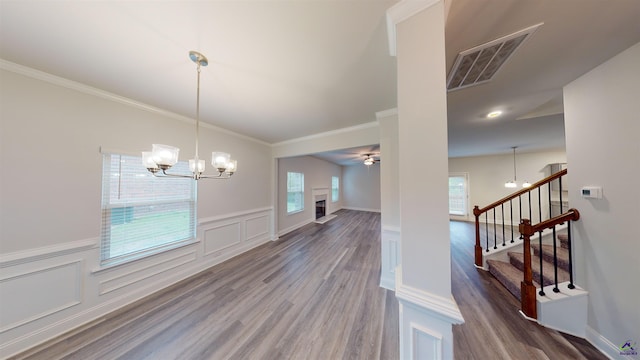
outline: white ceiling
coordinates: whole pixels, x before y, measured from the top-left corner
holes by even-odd
[[[374,121],[376,112],[396,107],[395,58],[389,55],[384,12],[397,1],[360,0],[260,1],[0,1],[0,58],[101,89],[186,116],[195,117],[195,65],[187,58],[190,50],[200,51],[209,58],[209,66],[202,69],[201,100],[201,120],[271,143]],[[452,0],[446,29],[447,65],[449,69],[459,52],[541,22],[543,26],[517,52],[492,82],[448,93],[449,156],[461,156],[508,153],[514,145],[522,152],[564,147],[562,107],[562,86],[640,40],[640,0]],[[483,117],[494,108],[505,111],[500,118],[489,121]]]

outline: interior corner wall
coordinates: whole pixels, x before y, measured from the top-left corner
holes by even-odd
[[[278,222],[277,233],[281,235],[290,232],[315,220],[315,202],[313,198],[313,189],[327,189],[329,193],[327,197],[327,214],[333,213],[343,207],[345,190],[343,185],[344,183],[341,166],[310,156],[297,156],[299,157],[282,158],[278,159]],[[304,207],[303,211],[290,214],[287,214],[287,172],[296,172],[304,174]],[[331,202],[331,186],[332,176],[338,176],[340,179],[340,194],[338,202]]]
[[[112,268],[101,268],[99,254],[101,220],[102,170],[101,148],[134,155],[150,148],[152,143],[163,143],[181,147],[180,160],[194,156],[194,121],[66,80],[3,62],[0,71],[0,218],[0,296],[0,359],[76,327],[269,240],[273,215],[271,206],[272,174],[270,145],[206,126],[200,128],[200,153],[205,154],[226,149],[238,162],[238,172],[229,180],[200,180],[198,184],[198,215],[197,242]]]
[[[513,193],[514,189],[505,188],[504,183],[513,178],[513,154],[506,155],[496,155],[449,158],[449,173],[467,173],[469,182],[468,187],[469,199],[467,205],[467,214],[462,220],[474,221],[472,208],[477,205],[481,208],[490,204],[501,198]],[[555,163],[566,163],[566,151],[562,150],[527,153],[516,153],[517,178],[520,183],[525,180],[533,183],[540,180],[549,175],[547,165]],[[569,173],[572,167],[568,164]]]
[[[638,238],[638,217],[640,213],[640,190],[635,183],[640,177],[640,106],[638,87],[640,83],[640,42],[587,73],[564,88],[564,96],[567,160],[570,165],[569,185],[572,190],[569,197],[572,206],[580,211],[581,220],[574,222],[574,238],[576,283],[589,292],[587,338],[614,358],[619,358],[620,346],[627,341],[640,343],[640,312],[637,307],[640,296],[640,242]],[[602,199],[583,198],[579,189],[584,186],[597,186],[602,188]]]
[[[377,212],[381,212],[380,166],[380,164],[375,164],[370,166],[366,166],[362,164],[343,166],[343,208],[355,210]]]

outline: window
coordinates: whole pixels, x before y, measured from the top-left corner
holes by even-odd
[[[302,211],[304,208],[304,173],[287,172],[287,213],[292,213]]]
[[[466,204],[467,200],[466,183],[466,174],[461,175],[449,175],[449,214],[454,215],[460,215],[465,216],[467,215]]]
[[[339,199],[339,177],[335,176],[332,176],[332,187],[331,185],[332,193],[332,202],[337,202]]]
[[[101,264],[113,264],[141,257],[194,240],[196,225],[196,182],[189,178],[174,178],[162,179],[153,177],[142,165],[141,157],[113,154],[104,154],[103,160],[101,253]],[[172,168],[178,172],[189,173],[188,164],[180,161]]]

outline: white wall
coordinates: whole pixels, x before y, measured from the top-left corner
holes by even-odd
[[[504,183],[513,178],[513,153],[506,155],[498,155],[469,157],[449,158],[449,173],[467,173],[469,181],[468,187],[469,199],[467,206],[467,217],[462,220],[474,221],[473,208],[476,204],[482,208],[520,189],[510,189],[504,187]],[[540,180],[549,175],[547,165],[553,163],[566,163],[566,154],[564,150],[529,153],[522,153],[516,152],[517,178],[519,186],[525,180],[533,183]],[[499,212],[496,217],[502,218]],[[571,172],[571,167],[569,163],[569,172]],[[566,184],[562,183],[565,189]]]
[[[330,214],[342,208],[343,199],[345,192],[343,184],[342,167],[324,160],[309,156],[297,156],[299,157],[284,158],[278,159],[278,234],[284,234],[309,223],[315,220],[315,201],[313,198],[313,189],[323,189],[328,192],[326,213]],[[304,211],[287,215],[287,172],[298,172],[304,174]],[[341,185],[340,198],[338,202],[331,202],[331,186],[332,176],[339,176]]]
[[[99,316],[269,240],[272,234],[271,181],[271,150],[268,145],[209,127],[201,127],[200,154],[209,154],[215,150],[227,150],[238,160],[239,170],[230,181],[200,180],[198,187],[198,243],[109,269],[100,268],[99,258],[102,164],[101,147],[133,154],[149,149],[152,143],[165,143],[180,147],[182,161],[194,155],[194,129],[193,121],[91,88],[3,61],[0,72],[0,166],[2,173],[0,180],[0,289],[0,357],[16,352]]]
[[[343,195],[343,208],[366,211],[380,212],[381,207],[380,204],[381,200],[380,183],[380,164],[378,163],[370,166],[366,166],[362,164],[347,166],[343,167],[344,188]]]
[[[588,322],[587,338],[614,358],[619,358],[619,346],[628,340],[640,343],[640,313],[638,306],[640,299],[640,244],[637,225],[640,214],[640,190],[635,184],[640,177],[640,106],[638,85],[640,81],[640,42],[564,87],[564,96],[567,158],[570,165],[570,202],[581,212],[581,219],[574,224],[576,263],[576,283],[589,291]],[[577,190],[583,186],[601,186],[603,190],[603,199],[583,199]]]

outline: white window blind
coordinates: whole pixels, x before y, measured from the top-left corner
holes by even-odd
[[[332,202],[337,202],[339,199],[339,177],[335,176],[332,176]]]
[[[302,211],[304,208],[304,174],[295,172],[287,172],[287,213],[290,213]]]
[[[103,154],[101,254],[101,264],[109,264],[121,262],[141,257],[194,240],[196,227],[196,182],[189,178],[155,178],[142,166],[141,157],[115,154]],[[171,169],[176,172],[189,173],[188,164],[180,161]]]

